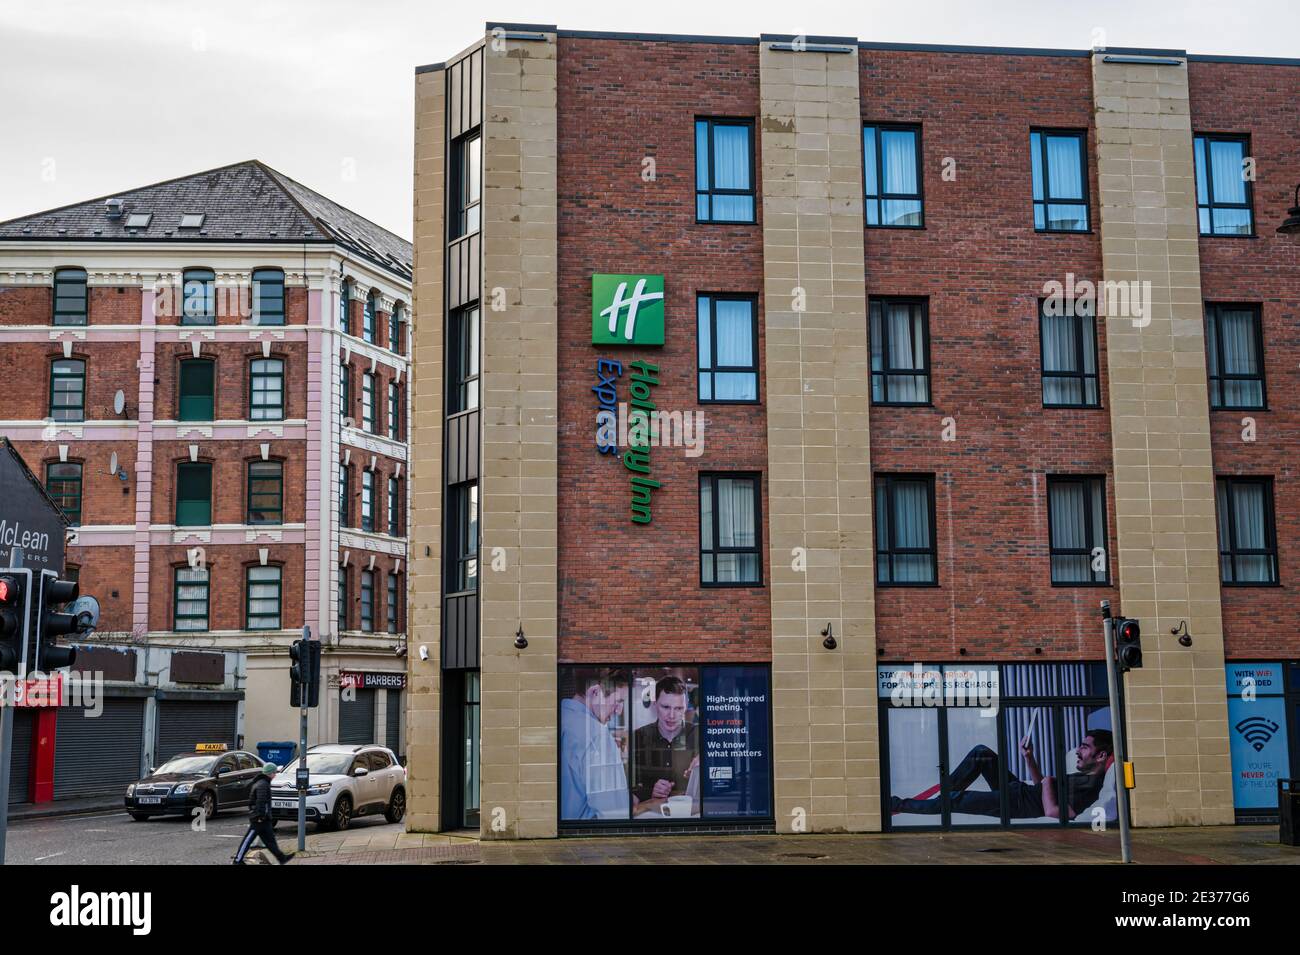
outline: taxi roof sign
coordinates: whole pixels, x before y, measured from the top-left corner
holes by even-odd
[[[195,749],[196,752],[224,752],[228,750],[228,745],[224,743],[197,743]]]

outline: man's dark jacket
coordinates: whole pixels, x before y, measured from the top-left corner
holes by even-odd
[[[250,803],[250,819],[255,822],[261,821],[271,818],[271,785],[269,777],[262,773],[252,784]]]

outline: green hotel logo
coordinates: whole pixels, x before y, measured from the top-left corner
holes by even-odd
[[[664,276],[660,275],[592,274],[592,345],[619,345],[662,346],[664,342]]]

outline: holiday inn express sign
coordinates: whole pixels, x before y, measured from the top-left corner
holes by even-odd
[[[592,344],[599,346],[663,346],[665,327],[664,275],[592,274]],[[652,417],[656,409],[651,390],[659,383],[659,366],[642,360],[628,363],[631,370],[627,419],[630,425],[627,443],[620,456],[626,469],[631,473],[631,519],[635,524],[651,523],[651,494],[663,485],[651,475],[650,458]],[[597,446],[601,453],[609,453],[617,448],[616,428],[610,429],[617,417],[618,400],[616,380],[623,372],[622,362],[601,357],[597,363],[598,384],[592,387],[598,398],[597,427]]]

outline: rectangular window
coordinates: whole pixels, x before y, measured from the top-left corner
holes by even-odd
[[[209,577],[207,568],[180,567],[175,569],[174,582],[174,617],[173,630],[183,632],[201,632],[209,630]]]
[[[388,480],[387,507],[387,518],[388,534],[395,537],[400,535],[400,522],[401,510],[399,498],[399,483],[397,478],[391,476]]]
[[[1243,135],[1202,134],[1194,137],[1194,162],[1195,166],[1199,231],[1201,235],[1253,235],[1253,188],[1247,174],[1246,160],[1249,153],[1249,138]]]
[[[1275,585],[1279,581],[1272,478],[1254,477],[1223,477],[1216,480],[1218,533],[1222,584],[1244,586]]]
[[[285,299],[285,281],[283,271],[278,269],[255,269],[252,273],[254,310],[253,315],[253,325],[284,325],[286,320]]]
[[[373,292],[367,295],[363,309],[363,340],[373,345],[376,341],[376,300]]]
[[[375,404],[375,375],[368,373],[363,373],[362,380],[362,429],[368,433],[377,433],[376,409]]]
[[[373,632],[374,592],[374,571],[364,570],[361,574],[360,607],[360,626],[362,632]]]
[[[339,328],[344,334],[351,335],[352,331],[350,319],[351,285],[350,280],[344,279],[341,282],[338,302],[339,306]]]
[[[188,269],[183,272],[182,307],[181,325],[215,325],[216,315],[215,273],[209,269]]]
[[[869,306],[872,383],[872,403],[884,405],[929,405],[930,399],[928,305],[924,299],[900,298],[872,298]]]
[[[455,312],[452,317],[448,357],[450,365],[449,376],[448,415],[479,408],[480,346],[479,310],[476,305]]]
[[[400,633],[400,622],[398,618],[398,612],[399,579],[397,573],[388,573],[387,578],[386,624],[386,632],[391,633]]]
[[[449,508],[451,520],[449,527],[449,550],[452,556],[448,569],[449,576],[448,589],[455,594],[477,590],[478,568],[477,554],[478,542],[478,485],[471,483],[452,486],[449,490]]]
[[[181,463],[177,469],[176,526],[207,526],[212,524],[211,491],[212,465],[207,463]]]
[[[271,358],[272,359],[254,359],[249,365],[250,420],[257,421],[283,420],[284,416],[284,360]]]
[[[246,600],[246,630],[281,630],[281,568],[277,566],[252,566],[247,569]]]
[[[877,583],[882,585],[903,586],[937,585],[937,556],[934,526],[934,479],[932,475],[877,475],[875,479],[876,547]]]
[[[85,397],[86,361],[78,359],[60,359],[52,362],[50,380],[50,416],[54,421],[67,422],[84,421]]]
[[[402,319],[402,308],[401,304],[395,304],[389,314],[388,333],[388,346],[391,351],[399,355],[403,354],[404,323]]]
[[[361,473],[362,480],[361,491],[361,529],[366,532],[375,530],[374,515],[374,472],[368,469],[363,469]]]
[[[449,238],[453,240],[478,232],[480,227],[481,173],[481,137],[477,131],[453,141],[451,152],[451,164],[450,191],[452,209],[449,218],[451,233]]]
[[[344,633],[347,629],[349,595],[347,567],[340,565],[338,572],[338,579],[337,594],[338,598],[337,619],[337,628],[339,633]]]
[[[1214,409],[1266,410],[1263,350],[1262,319],[1259,305],[1206,304],[1206,341],[1210,406]]]
[[[87,292],[87,272],[79,268],[65,268],[56,270],[54,276],[53,302],[54,306],[53,325],[85,325],[88,321]]]
[[[1095,324],[1092,307],[1071,299],[1040,299],[1040,334],[1042,399],[1044,407],[1100,408]]]
[[[390,382],[388,386],[387,417],[387,433],[389,438],[395,441],[400,440],[400,422],[399,389],[395,382]]]
[[[757,332],[756,301],[752,295],[702,294],[697,297],[698,381],[698,397],[701,402],[711,403],[756,402],[758,398]]]
[[[349,527],[350,509],[349,505],[350,499],[350,468],[346,465],[340,462],[338,475],[339,491],[338,520],[341,527]]]
[[[921,228],[923,223],[920,126],[864,125],[863,144],[865,192],[865,220],[868,227]]]
[[[1105,585],[1109,583],[1106,514],[1104,479],[1099,477],[1063,477],[1049,476],[1047,480],[1051,580],[1054,585]]]
[[[1031,156],[1034,221],[1035,230],[1045,232],[1085,232],[1089,230],[1088,190],[1086,155],[1086,131],[1034,130],[1031,134]]]
[[[279,524],[283,522],[283,467],[280,461],[255,461],[249,463],[247,479],[247,523],[252,524]]]
[[[695,123],[696,149],[696,221],[750,223],[755,222],[755,165],[752,121],[731,119],[697,119]]]
[[[350,371],[349,364],[340,362],[339,371],[339,411],[341,419],[346,423],[351,414]]]
[[[214,421],[215,402],[214,398],[215,376],[215,362],[207,359],[186,359],[179,362],[179,396],[178,421]]]
[[[72,526],[81,525],[82,495],[82,464],[73,462],[51,462],[46,465],[46,479],[45,484],[47,492],[68,518]]]
[[[762,479],[757,475],[727,474],[702,474],[700,478],[700,524],[701,584],[707,586],[749,586],[761,584],[761,554],[759,504]]]

